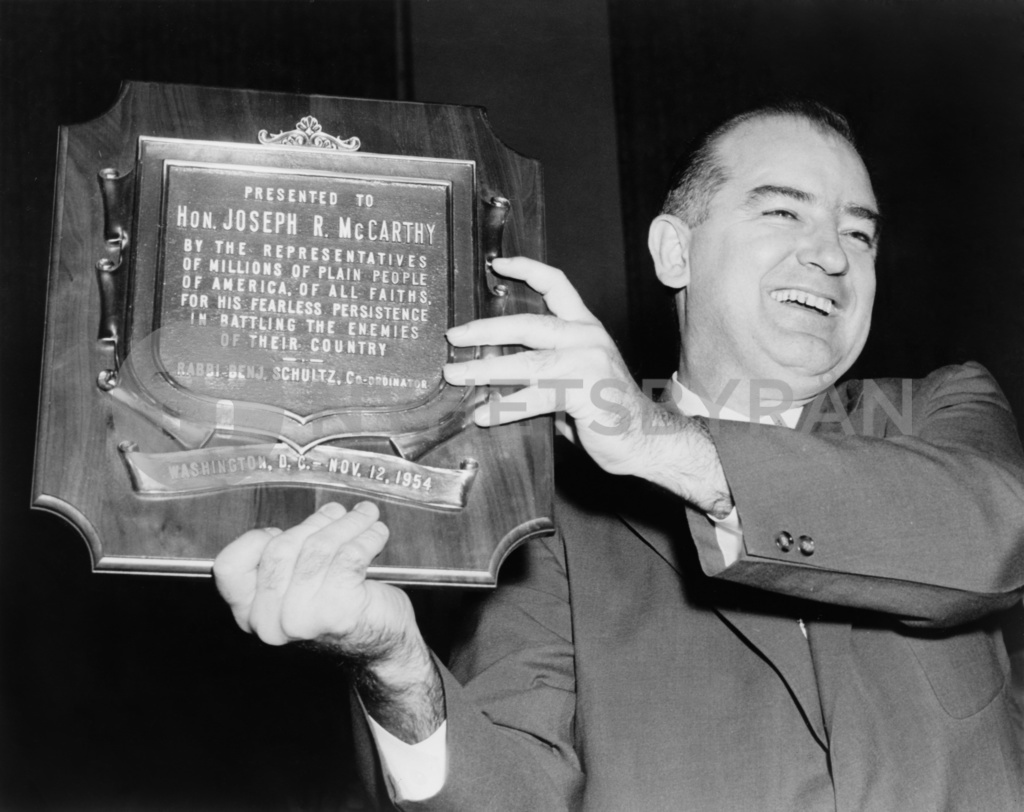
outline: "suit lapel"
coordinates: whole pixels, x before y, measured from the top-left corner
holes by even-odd
[[[809,633],[806,640],[798,624],[799,614],[792,611],[769,614],[764,611],[766,605],[774,609],[778,601],[766,593],[760,593],[751,600],[738,601],[731,605],[715,605],[710,608],[737,634],[762,655],[785,683],[800,708],[811,731],[823,747],[829,746],[826,730],[835,701],[837,680],[828,678],[842,670],[850,629],[850,623],[818,623],[807,617]],[[850,413],[859,407],[861,388],[858,381],[836,387],[831,387],[805,406],[795,430],[821,434],[850,432]],[[677,527],[682,518],[677,512],[674,521],[667,524],[639,511],[629,510],[619,515],[638,538],[658,555],[686,581],[694,578],[694,573],[688,571],[697,565],[696,557],[687,555],[682,545],[693,542],[665,532],[666,527]],[[649,501],[642,498],[632,504],[648,506]],[[810,609],[812,605],[804,604],[802,608]]]
[[[811,731],[822,746],[826,746],[825,732],[808,643],[800,631],[796,615],[791,613],[774,615],[746,608],[742,605],[759,599],[768,604],[775,603],[768,593],[754,593],[748,588],[723,583],[721,591],[716,591],[716,600],[707,608],[721,618],[728,627],[761,655],[782,679],[797,703]],[[686,532],[683,538],[668,533],[655,521],[637,511],[629,510],[619,515],[637,537],[678,573],[684,583],[704,578],[695,554],[684,546],[694,544]],[[745,594],[746,601],[721,599],[738,591]],[[684,517],[677,513],[674,523],[686,525]],[[645,500],[640,500],[636,505],[643,505]]]
[[[797,618],[789,615],[770,615],[742,608],[721,607],[715,610],[731,628],[759,652],[783,680],[800,708],[809,727],[821,745],[827,747],[827,739],[815,671],[810,652],[808,641],[801,632]],[[765,593],[765,602],[770,604],[773,598]]]

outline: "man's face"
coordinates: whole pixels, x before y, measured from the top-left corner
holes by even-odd
[[[850,367],[866,343],[875,289],[876,223],[877,206],[866,169],[856,152],[840,138],[822,133],[802,119],[777,117],[747,122],[722,139],[717,150],[729,177],[711,200],[708,219],[691,230],[688,251],[689,275],[681,315],[684,378],[715,399],[731,381],[784,381],[796,399],[807,399],[830,385]]]

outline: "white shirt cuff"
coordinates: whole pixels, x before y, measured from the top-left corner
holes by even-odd
[[[437,794],[442,788],[446,779],[447,767],[446,722],[442,722],[438,729],[426,739],[415,744],[409,744],[395,737],[373,719],[370,715],[365,714],[384,767],[385,776],[395,802],[425,800]]]
[[[725,567],[729,567],[737,561],[743,549],[743,535],[737,510],[735,505],[728,515],[722,519],[718,519],[713,516],[708,517],[714,525],[716,540],[723,556]]]

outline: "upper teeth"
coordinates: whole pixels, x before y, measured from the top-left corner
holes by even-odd
[[[800,290],[792,289],[771,291],[771,297],[778,302],[786,302],[795,301],[801,304],[815,309],[827,315],[831,314],[835,307],[833,301],[827,298],[817,296]]]

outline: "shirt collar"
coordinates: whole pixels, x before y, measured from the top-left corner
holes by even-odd
[[[696,416],[711,417],[709,406],[699,396],[680,382],[678,378],[678,373],[673,373],[671,381],[671,399],[681,413],[687,416]],[[803,408],[802,404],[782,411],[779,415],[784,425],[790,428],[795,428],[798,422]],[[716,417],[720,419],[742,422],[751,422],[750,417],[726,406],[722,406],[718,410]],[[777,421],[772,419],[772,414],[760,415],[758,423],[767,424],[773,424]]]

